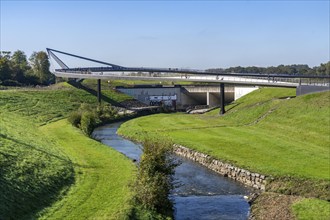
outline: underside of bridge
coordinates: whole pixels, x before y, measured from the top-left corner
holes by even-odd
[[[163,87],[139,86],[127,88],[125,87],[117,87],[117,91],[118,90],[126,94],[131,96],[140,101],[148,105],[167,105],[170,107],[174,107],[178,110],[184,110],[191,107],[198,106],[203,106],[206,108],[218,106],[221,106],[221,88],[218,86],[199,86],[183,86]],[[227,86],[224,91],[225,95],[225,99],[224,103],[231,103],[234,99],[234,91],[235,91],[233,86]]]

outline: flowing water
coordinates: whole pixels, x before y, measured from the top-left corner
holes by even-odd
[[[175,169],[175,181],[178,186],[171,195],[174,201],[175,215],[175,220],[209,220],[213,219],[222,220],[239,220],[247,219],[249,214],[249,205],[243,196],[250,194],[251,190],[243,185],[228,178],[226,178],[190,160],[184,158],[178,157],[183,162]],[[96,128],[93,133],[94,138],[124,154],[128,157],[135,161],[139,161],[142,151],[142,146],[121,137],[116,134],[117,130],[122,122]]]

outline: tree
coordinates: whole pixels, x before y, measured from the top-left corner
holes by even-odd
[[[49,60],[47,54],[43,51],[39,51],[41,52],[34,52],[29,59],[33,70],[34,75],[38,78],[40,84],[47,84],[54,83],[55,79],[55,77],[53,76],[49,70],[50,65]]]
[[[322,62],[320,65],[321,66],[316,67],[316,74],[319,75],[330,75],[330,61],[328,62],[323,64]]]
[[[18,51],[15,51],[11,58],[12,74],[12,79],[17,81],[20,82],[25,83],[25,77],[26,73],[30,68],[30,66],[28,64],[28,62],[26,56],[24,52],[20,50],[16,50]]]
[[[4,81],[11,78],[11,75],[10,62],[6,57],[0,57],[0,81]]]

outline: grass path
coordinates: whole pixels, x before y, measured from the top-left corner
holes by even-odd
[[[61,120],[39,128],[42,132],[54,140],[61,151],[67,155],[74,164],[75,178],[75,182],[65,197],[47,210],[47,208],[41,219],[117,219],[121,218],[130,210],[129,202],[131,195],[127,185],[132,181],[135,166],[129,160],[121,154],[97,142],[86,137],[78,130],[74,128],[65,120]]]

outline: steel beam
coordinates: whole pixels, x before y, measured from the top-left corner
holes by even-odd
[[[225,89],[225,85],[224,83],[220,83],[220,115],[226,114],[225,113],[225,92],[224,87]]]
[[[98,103],[101,103],[101,79],[97,79],[97,95]]]

